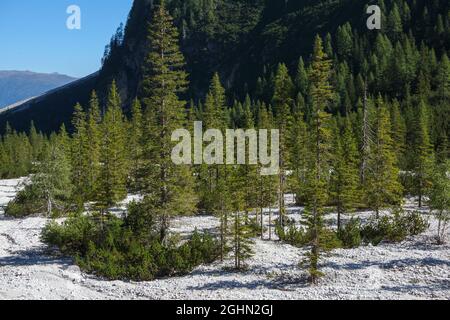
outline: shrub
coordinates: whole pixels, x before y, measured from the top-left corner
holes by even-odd
[[[321,232],[320,240],[321,244],[321,248],[322,247],[324,251],[330,251],[335,249],[342,248],[342,243],[338,236],[337,232],[328,228],[323,228]]]
[[[58,247],[62,253],[71,255],[76,253],[83,255],[87,253],[92,242],[98,234],[98,228],[94,222],[89,218],[85,216],[78,216],[67,219],[63,224],[59,224],[53,221],[46,225],[43,230],[41,235],[43,242],[44,242],[50,245]]]
[[[408,213],[406,216],[403,217],[403,223],[409,234],[410,235],[414,235],[412,236],[418,235],[426,231],[429,227],[430,226],[427,220],[423,218],[421,213],[417,211],[416,211]]]
[[[14,200],[8,203],[7,207],[5,209],[5,215],[16,218],[21,218],[26,216],[33,215],[40,213],[44,208],[45,204],[37,195],[32,186],[28,185],[23,189],[19,192]]]
[[[362,242],[361,235],[361,220],[358,218],[351,218],[351,219],[342,229],[338,231],[338,237],[342,243],[343,248],[355,248],[360,246]]]
[[[287,221],[287,226],[283,227],[280,223],[276,223],[275,231],[281,241],[297,247],[301,247],[309,244],[311,240],[311,236],[307,234],[303,227],[296,227],[295,223],[292,219]]]
[[[288,220],[288,225],[284,228],[277,224],[276,229],[277,234],[281,241],[297,247],[302,247],[311,244],[312,239],[312,235],[302,227],[296,227],[294,220]],[[342,244],[337,235],[337,233],[332,230],[324,227],[321,231],[320,242],[321,242],[321,246],[325,251],[329,251],[337,248],[341,248]]]
[[[51,222],[45,227],[42,233],[42,240],[49,245],[57,246],[63,253],[74,257],[77,264],[84,270],[109,279],[130,279],[140,281],[152,280],[159,277],[178,275],[187,273],[200,264],[213,262],[219,256],[219,243],[208,234],[202,234],[196,231],[188,241],[181,245],[178,237],[174,236],[163,244],[150,229],[145,238],[143,234],[143,221],[135,215],[133,219],[136,233],[128,222],[111,216],[101,223],[88,216],[78,216],[70,218],[62,224]]]
[[[429,226],[428,222],[417,212],[407,213],[406,214],[400,210],[395,210],[391,216],[384,216],[377,220],[372,218],[367,225],[362,228],[361,233],[364,242],[376,245],[383,241],[394,242],[401,242],[411,235],[417,235],[426,231]]]

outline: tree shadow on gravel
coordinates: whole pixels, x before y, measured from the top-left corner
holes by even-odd
[[[333,262],[328,262],[323,265],[336,270],[355,270],[368,268],[373,267],[378,267],[381,269],[389,269],[406,267],[411,266],[437,266],[442,265],[450,267],[450,260],[439,259],[427,257],[428,258],[418,259],[414,258],[396,259],[386,262],[366,261],[362,261],[358,263],[347,263],[341,264]]]
[[[9,253],[12,255],[4,257],[0,257],[0,267],[17,267],[24,266],[43,265],[47,265],[56,264],[64,266],[68,266],[72,264],[72,260],[54,256],[46,255],[45,251],[41,249],[37,248],[37,249],[26,250],[22,251],[16,251]]]
[[[264,288],[283,291],[295,291],[296,288],[302,288],[310,285],[307,274],[296,275],[286,274],[280,273],[282,274],[273,275],[267,274],[265,279],[259,279],[245,282],[243,277],[241,281],[236,279],[214,281],[214,279],[211,279],[212,282],[196,286],[190,286],[186,288],[189,290],[204,290],[215,291],[221,289],[247,289],[252,290],[260,288]],[[231,271],[227,274],[237,276],[240,274]],[[226,270],[217,275],[226,275]],[[199,272],[199,274],[205,274]]]
[[[413,293],[414,290],[420,291],[433,292],[439,292],[445,290],[450,290],[450,279],[438,279],[431,282],[432,283],[420,284],[414,284],[414,283],[398,285],[390,286],[383,286],[382,289],[388,291],[392,292],[405,293]]]

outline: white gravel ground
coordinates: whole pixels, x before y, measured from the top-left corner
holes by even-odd
[[[14,197],[19,180],[0,180],[0,299],[240,299],[244,300],[251,299],[412,299],[450,299],[450,245],[439,246],[433,245],[433,237],[436,231],[436,221],[430,216],[431,227],[428,232],[399,244],[383,244],[377,247],[368,246],[350,250],[335,250],[322,261],[322,270],[326,275],[318,286],[310,287],[305,280],[305,273],[297,267],[305,251],[279,242],[256,240],[254,246],[255,256],[248,261],[249,267],[246,273],[235,273],[226,267],[233,265],[231,260],[207,266],[201,266],[187,276],[140,283],[116,281],[105,281],[81,272],[70,259],[50,256],[39,239],[41,230],[48,220],[41,218],[31,218],[16,220],[3,217],[1,207]],[[209,215],[174,219],[173,231],[187,234],[196,228],[212,230],[217,224],[217,219]],[[290,217],[298,219],[301,208],[290,208]],[[336,218],[331,214],[328,219],[332,221]],[[370,213],[361,213],[365,219]]]

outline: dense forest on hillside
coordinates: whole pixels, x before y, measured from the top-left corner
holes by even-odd
[[[448,1],[379,1],[383,18],[381,31],[365,30],[365,3],[361,1],[277,1],[167,0],[167,7],[152,4],[152,18],[148,28],[135,23],[149,3],[135,0],[126,29],[119,29],[105,53],[102,81],[108,82],[108,91],[92,92],[89,103],[75,106],[69,133],[63,124],[58,133],[43,134],[32,125],[28,133],[17,132],[8,125],[0,145],[0,175],[4,178],[31,175],[31,182],[7,208],[6,213],[14,217],[46,212],[48,216],[71,216],[63,227],[53,222],[44,230],[44,239],[77,258],[82,268],[112,278],[148,279],[187,272],[199,264],[225,258],[230,253],[234,257],[236,269],[241,270],[252,253],[252,240],[267,228],[281,240],[294,245],[311,247],[305,263],[313,284],[320,278],[320,258],[325,252],[338,247],[354,247],[366,243],[378,244],[381,240],[396,241],[424,231],[427,225],[419,213],[403,213],[401,206],[405,196],[417,197],[418,207],[428,205],[442,222],[437,240],[442,244],[449,219],[448,173],[449,169],[450,60],[450,18]],[[175,165],[171,160],[171,133],[178,128],[193,130],[193,121],[202,121],[204,128],[278,129],[280,133],[280,170],[277,176],[260,176],[258,165]],[[220,221],[218,237],[197,233],[184,244],[169,233],[171,219],[178,215],[192,215],[200,212],[213,213]],[[294,226],[286,215],[285,194],[294,194],[297,204],[305,207],[303,227]],[[124,199],[128,193],[140,193],[145,199],[131,205],[126,219],[115,218],[108,210]],[[356,219],[343,226],[340,216],[367,208],[374,212],[373,220],[363,227]],[[263,208],[276,206],[280,213],[273,229],[262,222]],[[132,81],[114,71],[122,64],[137,63],[140,70]],[[324,224],[324,216],[333,209],[338,213],[337,231]],[[148,43],[148,49],[131,56],[126,53],[135,45],[144,38]],[[382,210],[389,210],[392,214],[381,217]],[[90,215],[82,215],[87,203]]]

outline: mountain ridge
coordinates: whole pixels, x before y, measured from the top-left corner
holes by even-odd
[[[77,79],[70,76],[58,73],[45,73],[35,72],[27,70],[23,71],[17,70],[0,70],[0,109],[19,102],[37,96],[61,86],[65,85]]]

